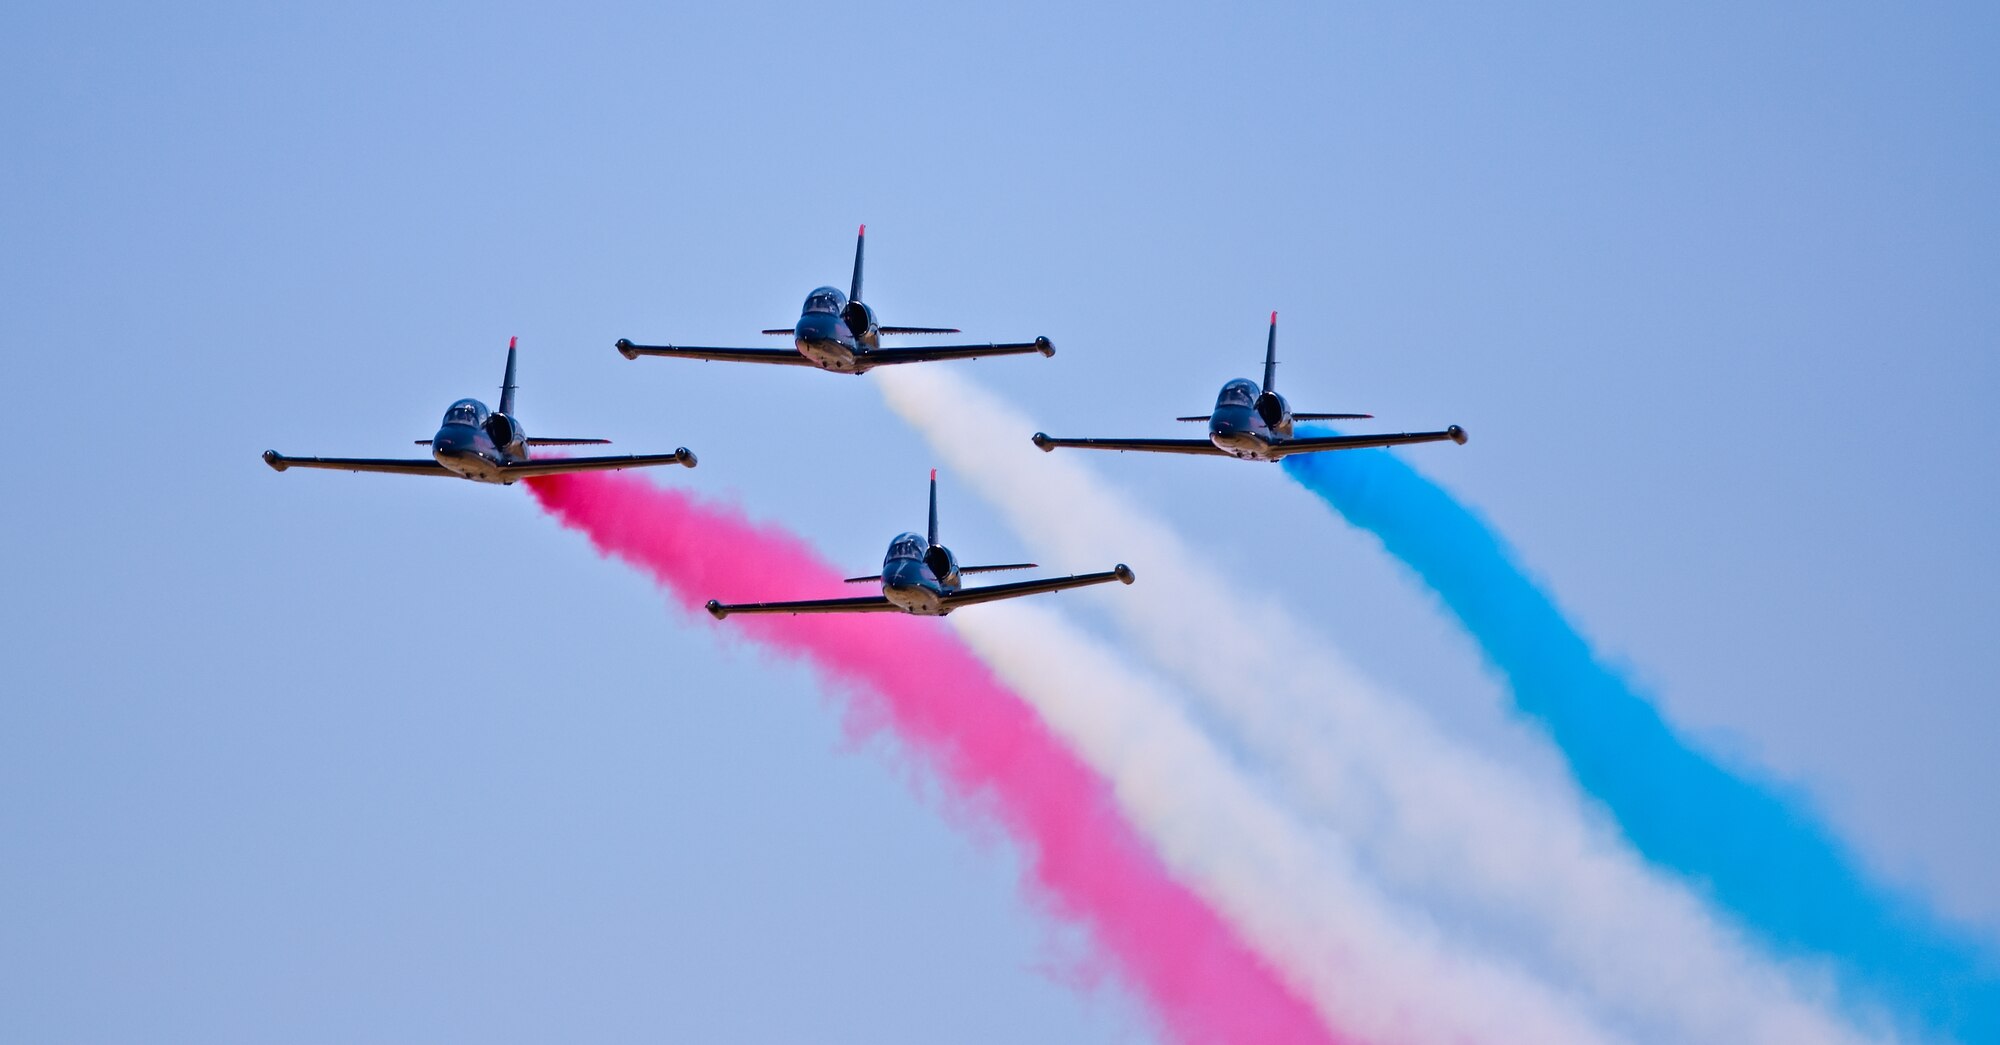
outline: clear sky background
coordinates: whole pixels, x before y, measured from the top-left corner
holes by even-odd
[[[703,465],[655,478],[741,499],[865,573],[894,531],[921,526],[927,453],[861,377],[618,358],[613,339],[755,344],[819,283],[846,284],[855,224],[871,225],[867,297],[887,323],[962,326],[975,339],[1052,336],[1059,355],[964,364],[1062,434],[1162,435],[1259,362],[1265,312],[1281,311],[1281,388],[1299,410],[1371,410],[1389,428],[1465,424],[1472,443],[1406,451],[1506,532],[1583,628],[1655,690],[1671,718],[1730,758],[1797,782],[1880,872],[2000,938],[1995,449],[1987,416],[2000,385],[2000,18],[1989,5],[1669,5],[1650,12],[1580,4],[1220,8],[924,5],[540,7],[13,5],[0,11],[0,369],[13,467],[0,515],[0,1038],[15,1040],[1143,1040],[1145,1023],[1121,991],[1072,989],[1074,944],[1021,899],[1008,846],[951,829],[889,751],[851,745],[809,676],[729,639],[727,626],[665,612],[655,591],[537,513],[522,490],[380,476],[268,471],[256,453],[409,454],[454,397],[496,395],[508,335],[522,337],[520,410],[531,433],[613,437],[627,453],[693,447]],[[1270,467],[1123,456],[1101,467],[1454,728],[1546,774],[1561,771],[1545,744],[1510,720],[1470,646],[1388,560]],[[1024,551],[945,473],[944,535],[964,559],[1009,561]]]

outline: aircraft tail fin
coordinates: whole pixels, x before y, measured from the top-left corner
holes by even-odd
[[[512,417],[514,416],[514,400],[516,389],[516,359],[517,337],[510,337],[506,367],[497,412]]]
[[[1267,393],[1274,391],[1275,371],[1277,365],[1276,354],[1276,336],[1277,314],[1274,310],[1271,315],[1263,377],[1262,390]]]
[[[936,469],[932,468],[930,476],[929,515],[927,534],[929,545],[933,547],[938,546],[939,542],[937,507]]]
[[[860,300],[862,288],[863,258],[865,243],[865,223],[859,227],[857,235],[857,243],[850,290],[848,297],[849,302]]]

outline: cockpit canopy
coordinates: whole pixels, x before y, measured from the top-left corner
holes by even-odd
[[[805,313],[822,313],[839,314],[843,311],[846,301],[845,296],[838,288],[828,287],[820,287],[811,292],[805,302],[804,309]]]
[[[489,413],[488,408],[477,399],[462,399],[449,406],[442,423],[446,425],[465,425],[477,427],[483,425]]]
[[[1216,404],[1217,408],[1228,407],[1250,407],[1254,405],[1258,391],[1256,383],[1247,379],[1236,379],[1225,384],[1219,394]]]
[[[926,537],[912,533],[905,533],[896,537],[890,545],[887,557],[893,560],[922,560],[929,546]]]

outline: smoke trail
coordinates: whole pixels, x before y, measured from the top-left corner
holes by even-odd
[[[1187,1042],[1323,1042],[1332,1040],[1309,1007],[1202,902],[1170,876],[1118,812],[1107,785],[1047,732],[1035,715],[936,623],[896,615],[745,618],[727,626],[781,653],[803,659],[847,692],[851,720],[886,728],[930,763],[960,812],[974,808],[1000,822],[1020,845],[1036,897],[1058,916],[1081,924],[1145,998],[1170,1037]],[[545,510],[588,537],[601,553],[622,559],[649,574],[685,608],[709,598],[766,598],[839,589],[840,579],[802,541],[773,527],[753,526],[739,513],[634,478],[603,472],[529,480],[530,490]]]
[[[1395,908],[1359,871],[1341,839],[1309,829],[1262,795],[1188,719],[1160,682],[1143,677],[1050,606],[1022,601],[952,615],[956,629],[1014,691],[1032,704],[1051,728],[1111,781],[1121,807],[1178,876],[1238,926],[1254,947],[1294,974],[1325,1014],[1364,1038],[1436,1043],[1479,1041],[1541,1045],[1612,1041],[1614,1036],[1581,1014],[1579,1003],[1487,955],[1469,954],[1426,919]]]
[[[982,492],[1030,545],[1071,562],[1113,557],[1133,563],[1143,577],[1143,597],[1108,599],[1103,604],[1137,645],[1175,677],[1314,821],[1340,834],[1377,882],[1448,919],[1455,929],[1583,990],[1606,1011],[1624,1013],[1636,1029],[1664,1040],[1773,1043],[1854,1040],[1855,1030],[1829,1012],[1811,970],[1779,966],[1714,917],[1683,883],[1651,870],[1565,790],[1543,789],[1444,736],[1416,707],[1385,697],[1242,576],[1224,577],[1143,508],[1108,487],[1080,455],[1042,454],[1027,441],[1034,425],[985,390],[944,369],[911,367],[876,375],[885,399]]]
[[[1801,798],[1770,782],[1724,768],[1679,738],[1648,699],[1601,661],[1490,527],[1444,491],[1389,453],[1357,451],[1290,458],[1285,470],[1349,521],[1371,533],[1440,597],[1507,680],[1518,708],[1546,726],[1584,788],[1610,809],[1633,844],[1647,857],[1703,883],[1713,897],[1779,946],[1836,956],[1858,980],[1929,1025],[1973,1041],[2000,1041],[2000,963],[1967,935],[1944,925],[1914,902],[1866,878],[1858,863]]]

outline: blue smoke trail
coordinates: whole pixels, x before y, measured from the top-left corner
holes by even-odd
[[[1651,861],[1679,872],[1783,952],[1830,955],[1841,967],[1842,980],[1928,1026],[1972,1042],[2000,1042],[2000,964],[1990,950],[1912,901],[1868,880],[1844,845],[1817,819],[1802,796],[1725,769],[1677,737],[1649,700],[1598,658],[1545,592],[1519,568],[1511,551],[1479,517],[1386,450],[1297,455],[1282,462],[1287,472],[1350,522],[1370,532],[1441,598],[1508,683],[1517,707],[1549,730],[1582,787],[1610,810],[1631,842]]]

